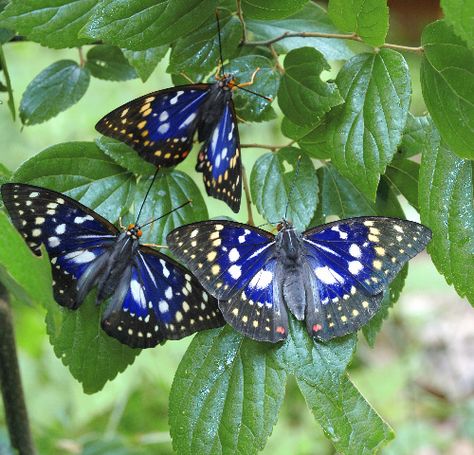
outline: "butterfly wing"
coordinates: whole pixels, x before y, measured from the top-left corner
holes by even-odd
[[[280,290],[277,285],[280,271],[279,266],[274,258],[275,239],[273,235],[265,231],[238,223],[227,221],[207,221],[179,227],[167,235],[167,243],[172,251],[196,276],[207,291],[218,298],[220,308],[226,321],[237,330],[257,340],[270,341],[277,341],[286,337],[288,324],[286,309],[282,303]]]
[[[16,228],[22,235],[33,253],[37,255],[41,254],[40,245],[44,245],[52,263],[53,291],[55,300],[61,305],[73,309],[77,307],[81,302],[77,300],[76,283],[88,268],[91,262],[108,251],[109,247],[115,242],[118,232],[117,228],[95,212],[76,201],[60,193],[32,185],[7,183],[1,186],[2,197],[11,219]]]
[[[240,147],[237,119],[231,97],[226,103],[224,110],[217,124],[209,137],[203,145],[198,155],[198,163],[195,169],[202,172],[205,185],[208,195],[224,201],[235,212],[239,212],[241,197],[241,176],[242,172],[241,168]]]
[[[186,158],[192,148],[194,134],[200,118],[200,109],[209,94],[212,84],[195,84],[174,87],[151,93],[131,101],[110,112],[96,124],[96,128],[100,133],[124,142],[137,151],[142,158],[158,167],[169,167],[177,164]]]
[[[195,277],[184,268],[164,254],[144,246],[140,246],[128,273],[124,273],[122,279],[103,316],[102,327],[109,335],[132,347],[141,348],[152,347],[167,339],[180,339],[199,331],[222,326],[225,322],[218,308],[217,301],[201,287]]]
[[[408,260],[423,250],[431,238],[431,231],[424,226],[413,222],[383,217],[362,217],[343,220],[310,229],[303,234],[303,240],[306,248],[307,276],[314,290],[313,298],[307,302],[306,317],[306,325],[309,333],[324,341],[356,331],[370,319],[378,310],[384,293],[390,283]]]

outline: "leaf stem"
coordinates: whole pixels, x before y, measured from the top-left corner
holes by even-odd
[[[12,447],[16,449],[21,455],[35,455],[36,451],[32,439],[28,417],[22,386],[17,356],[14,331],[11,310],[7,291],[1,282],[0,285],[0,386],[2,394],[8,430]]]
[[[312,32],[286,32],[276,37],[268,40],[254,41],[243,41],[242,45],[253,46],[269,46],[281,40],[288,38],[300,37],[305,38],[312,37],[334,39],[345,39],[359,42],[363,42],[362,38],[355,33],[347,34],[334,33]],[[386,43],[378,47],[381,48],[388,48],[401,51],[413,52],[421,54],[423,51],[423,46],[415,47],[405,46],[396,44]]]
[[[292,142],[291,140],[288,144],[280,145],[259,144],[258,143],[240,144],[241,149],[242,148],[257,148],[266,149],[274,152],[280,149],[291,146],[295,143],[294,139]]]
[[[246,198],[246,204],[248,215],[248,219],[247,224],[252,225],[250,226],[255,226],[253,217],[252,206],[252,201],[251,199],[249,186],[245,167],[242,164],[242,173],[243,185]]]

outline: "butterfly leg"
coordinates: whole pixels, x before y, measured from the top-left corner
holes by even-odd
[[[255,77],[257,73],[260,69],[259,66],[253,73],[251,77],[251,80],[247,82],[238,84],[237,83],[235,87],[239,87],[238,88],[249,86],[254,84]]]
[[[121,230],[126,230],[126,227],[122,225],[122,218],[123,217],[119,216],[119,226]]]

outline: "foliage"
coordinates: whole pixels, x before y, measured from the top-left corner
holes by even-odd
[[[214,11],[219,8],[224,69],[235,74],[240,82],[248,82],[258,67],[252,90],[275,100],[273,104],[249,92],[237,91],[234,97],[237,113],[244,122],[262,122],[277,118],[276,103],[283,114],[280,130],[291,142],[259,157],[251,169],[249,193],[258,212],[267,222],[277,222],[286,211],[300,230],[338,218],[366,215],[405,217],[400,200],[402,195],[434,232],[428,251],[436,267],[457,292],[474,304],[473,269],[474,260],[473,175],[474,112],[473,107],[474,39],[472,33],[472,7],[459,0],[441,1],[447,18],[427,25],[420,40],[424,50],[386,45],[389,11],[385,0],[330,0],[328,11],[306,0],[243,0],[236,3],[229,0],[81,0],[77,1],[13,0],[5,5],[0,1],[0,94],[15,115],[12,85],[3,49],[15,33],[52,49],[79,47],[78,61],[59,59],[32,78],[21,98],[18,115],[25,127],[47,121],[82,100],[93,78],[119,82],[134,78],[148,80],[158,63],[169,53],[167,71],[176,82],[185,83],[183,74],[197,81],[211,80],[220,58]],[[391,430],[350,381],[346,371],[356,348],[356,336],[321,344],[309,339],[299,322],[291,321],[291,335],[285,343],[274,345],[253,342],[227,327],[196,335],[182,360],[171,388],[170,423],[173,446],[178,453],[255,453],[266,446],[292,375],[316,420],[339,453],[374,453],[394,436]],[[87,393],[95,393],[135,361],[138,354],[106,336],[99,328],[100,311],[90,297],[75,314],[62,309],[52,300],[48,260],[33,256],[0,211],[0,279],[15,299],[45,308],[47,329],[54,351]],[[155,170],[126,145],[102,137],[95,142],[72,142],[53,145],[31,158],[12,173],[0,167],[0,181],[21,181],[49,187],[78,199],[113,222],[133,220]],[[183,171],[164,169],[144,209],[143,218],[151,219],[192,198],[194,204],[157,221],[146,233],[146,242],[161,243],[173,227],[223,214],[202,197],[202,186]],[[402,50],[421,52],[421,85],[429,115],[417,117],[408,111],[412,94],[411,75]],[[390,286],[379,312],[362,331],[372,346],[382,324],[403,289],[407,267]],[[258,139],[258,124],[244,125]],[[126,450],[117,440],[108,447],[115,451]],[[295,180],[297,156],[302,156],[298,176]],[[252,163],[244,148],[243,164]],[[190,169],[191,156],[181,166]],[[90,442],[89,453],[100,449]]]

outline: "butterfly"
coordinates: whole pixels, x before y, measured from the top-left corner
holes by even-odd
[[[288,333],[288,308],[298,320],[305,320],[307,332],[318,340],[325,341],[355,332],[376,313],[389,284],[408,260],[423,250],[431,238],[431,230],[417,223],[386,217],[362,217],[341,220],[312,228],[302,233],[295,229],[290,222],[284,220],[278,227],[279,231],[276,235],[252,226],[229,221],[207,221],[179,227],[168,234],[167,241],[171,250],[196,276],[206,290],[218,299],[219,307],[226,321],[238,331],[249,337],[259,341],[277,342],[286,338]]]
[[[234,212],[239,212],[241,197],[242,177],[239,135],[237,125],[237,118],[232,99],[232,90],[247,84],[238,84],[230,73],[217,76],[216,83],[202,83],[178,86],[154,92],[131,101],[117,108],[106,115],[96,124],[96,128],[100,133],[124,142],[133,148],[141,157],[158,167],[167,167],[176,165],[186,158],[192,148],[196,130],[198,141],[203,143],[198,155],[197,171],[202,172],[206,190],[208,195],[226,202]]]
[[[44,244],[52,266],[53,290],[54,299],[62,306],[74,310],[78,308],[92,289],[97,288],[96,304],[110,298],[108,305],[103,312],[101,326],[106,333],[123,343],[135,348],[150,348],[168,339],[179,339],[198,331],[222,326],[224,322],[215,299],[206,292],[191,273],[169,257],[152,248],[140,244],[141,230],[140,225],[132,224],[122,231],[88,207],[60,193],[32,185],[7,183],[1,186],[2,199],[14,225],[21,234],[34,254],[41,255],[40,245]]]

